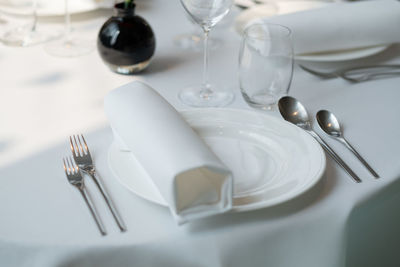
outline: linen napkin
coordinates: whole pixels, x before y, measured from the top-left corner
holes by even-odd
[[[260,17],[241,22],[241,28],[245,28],[243,24],[249,25],[260,21],[279,24],[289,27],[292,31],[294,43],[294,49],[296,54],[315,53],[344,50],[363,48],[400,42],[400,2],[392,0],[377,0],[373,1],[363,1],[351,3],[338,3],[330,4],[320,8],[272,17],[264,18],[260,19]]]
[[[131,151],[147,172],[155,185],[168,204],[171,212],[179,224],[195,219],[213,215],[230,210],[232,206],[233,182],[232,174],[172,106],[161,96],[149,86],[141,82],[136,81],[111,91],[105,98],[105,111],[115,135],[116,139],[121,145],[121,149]]]

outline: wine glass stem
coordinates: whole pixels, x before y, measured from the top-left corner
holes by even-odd
[[[203,81],[202,88],[200,92],[200,97],[204,99],[209,99],[212,95],[212,90],[210,89],[209,78],[209,54],[208,47],[209,33],[210,29],[204,29],[204,52],[203,77]]]
[[[32,3],[32,12],[33,20],[31,30],[31,32],[35,32],[36,31],[37,23],[37,0],[33,0]]]
[[[70,40],[71,25],[70,12],[69,14],[68,0],[65,0],[65,40],[68,41]]]

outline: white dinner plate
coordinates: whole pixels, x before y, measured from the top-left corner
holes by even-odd
[[[70,14],[86,12],[95,10],[99,8],[109,8],[113,6],[115,0],[68,0],[68,5]],[[0,10],[6,13],[18,15],[32,15],[32,0],[0,0]],[[37,12],[38,16],[61,16],[65,14],[65,4],[64,0],[38,0]]]
[[[321,177],[324,171],[326,162],[325,155],[321,147],[314,139],[301,129],[280,119],[259,112],[228,109],[203,109],[180,112],[193,128],[225,164],[232,170],[234,179],[234,211],[252,210],[272,206],[289,200],[303,193],[313,186]],[[131,191],[141,197],[155,203],[166,206],[167,205],[150,178],[131,152],[121,151],[115,141],[111,146],[109,152],[109,164],[112,171],[119,182]]]

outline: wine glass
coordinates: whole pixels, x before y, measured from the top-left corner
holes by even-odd
[[[273,110],[276,106],[278,99],[282,96],[287,94],[291,83],[293,72],[293,50],[291,30],[284,26],[276,24],[264,23],[256,23],[246,28],[243,37],[239,57],[239,75],[240,89],[244,99],[250,106],[266,110]]]
[[[208,45],[209,33],[213,26],[214,26],[226,16],[230,9],[233,3],[233,0],[181,0],[182,5],[186,11],[196,23],[200,25],[204,32],[204,53],[203,80],[202,84],[186,88],[181,91],[178,96],[182,102],[190,106],[201,107],[211,107],[224,106],[228,104],[233,100],[234,96],[232,92],[220,89],[209,83],[209,72],[208,63],[209,59],[208,50]]]
[[[18,27],[5,32],[3,36],[2,35],[1,40],[5,45],[12,46],[19,46],[23,47],[35,45],[46,42],[59,37],[59,35],[53,33],[47,32],[40,30],[38,30],[37,25],[38,17],[37,12],[38,0],[32,0],[32,16],[33,20],[31,24]]]
[[[60,40],[55,41],[47,44],[44,48],[46,52],[53,56],[66,57],[75,57],[84,55],[89,53],[93,51],[95,47],[94,42],[92,42],[72,36],[71,33],[71,21],[69,9],[69,0],[64,0],[65,8],[65,28],[64,37]]]

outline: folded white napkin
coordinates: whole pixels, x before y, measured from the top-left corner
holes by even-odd
[[[339,3],[331,4],[315,9],[277,16],[260,19],[260,17],[240,22],[247,25],[262,21],[284,25],[288,27],[292,30],[294,43],[294,49],[296,54],[323,52],[362,48],[379,45],[383,45],[400,42],[400,2],[392,0],[376,0],[374,1],[363,1],[352,3]]]
[[[105,99],[105,111],[115,135],[117,141],[121,143],[121,148],[130,150],[145,169],[168,204],[173,215],[180,224],[190,220],[208,216],[228,211],[232,206],[233,183],[232,174],[207,146],[173,107],[152,88],[142,82],[133,82],[110,92]]]

